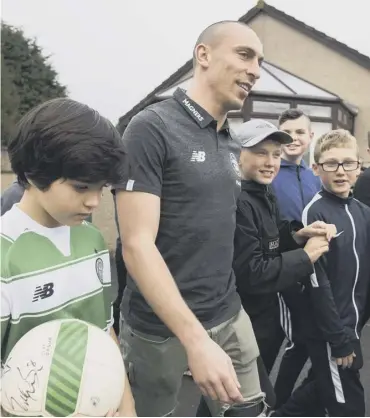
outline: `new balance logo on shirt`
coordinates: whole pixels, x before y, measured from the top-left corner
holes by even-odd
[[[35,302],[41,299],[44,299],[49,297],[53,295],[54,293],[54,283],[51,282],[46,284],[42,286],[37,286],[35,290],[32,302]]]
[[[204,162],[205,160],[206,155],[204,151],[193,151],[192,156],[190,161],[193,162]]]

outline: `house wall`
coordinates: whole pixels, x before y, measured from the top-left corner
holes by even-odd
[[[359,112],[355,120],[355,135],[359,143],[361,156],[368,166],[370,164],[370,157],[366,151],[368,134],[370,130],[370,102],[369,98],[370,84],[370,71],[359,65],[322,44],[310,38],[287,25],[264,14],[260,14],[249,24],[260,37],[264,45],[265,56],[268,61],[333,93],[359,108]]]
[[[15,175],[12,173],[7,172],[1,174],[1,192],[3,192],[15,179]]]
[[[7,151],[2,149],[1,152],[1,193],[15,180],[15,176],[11,169],[10,162],[9,160]]]

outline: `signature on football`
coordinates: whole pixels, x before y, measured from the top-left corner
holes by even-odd
[[[35,361],[29,359],[23,369],[16,367],[20,379],[17,388],[13,388],[15,393],[8,394],[10,393],[5,392],[5,395],[12,409],[16,409],[16,405],[17,406],[27,412],[29,408],[29,400],[37,401],[36,392],[39,386],[39,379],[38,374],[43,368],[43,366],[38,366]],[[11,358],[9,358],[4,367],[3,376],[8,373],[12,370],[12,366],[10,364]]]

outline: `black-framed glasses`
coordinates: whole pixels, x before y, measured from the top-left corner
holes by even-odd
[[[335,172],[339,169],[340,165],[342,167],[344,171],[354,171],[358,169],[360,165],[360,161],[348,161],[341,163],[333,162],[329,162],[319,163],[318,165],[322,167],[322,169],[326,172]]]

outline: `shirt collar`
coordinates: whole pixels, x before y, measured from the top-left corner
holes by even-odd
[[[177,88],[173,95],[177,101],[194,121],[202,128],[205,128],[212,125],[216,128],[217,126],[217,121],[204,109],[189,97],[183,89]],[[220,130],[221,131],[225,130],[229,131],[229,124],[227,118],[224,124]]]

